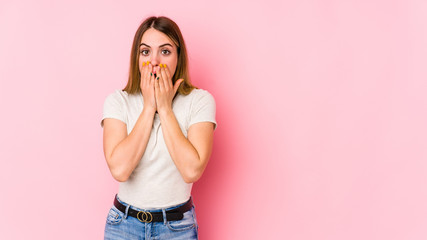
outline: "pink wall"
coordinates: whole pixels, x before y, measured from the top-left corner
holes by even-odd
[[[127,75],[131,42],[137,27],[144,18],[152,14],[169,16],[180,25],[189,49],[193,82],[216,97],[218,128],[215,134],[214,152],[203,178],[194,185],[193,193],[197,208],[201,239],[293,239],[297,240],[388,239],[427,239],[427,97],[427,69],[427,5],[425,1],[309,1],[171,1],[69,1],[63,4],[56,1],[9,1],[0,3],[0,108],[2,112],[0,141],[1,163],[0,233],[2,239],[102,239],[106,215],[118,186],[109,173],[102,151],[102,130],[99,124],[104,99],[109,93],[124,86]]]

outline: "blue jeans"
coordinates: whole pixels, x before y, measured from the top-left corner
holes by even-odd
[[[195,207],[193,202],[193,206],[190,211],[185,212],[182,220],[172,221],[166,221],[165,212],[183,205],[184,203],[169,208],[154,210],[150,210],[150,212],[163,212],[163,222],[155,222],[145,223],[140,221],[136,218],[128,216],[128,209],[131,208],[138,211],[144,211],[144,209],[140,209],[132,206],[122,201],[117,197],[118,201],[127,207],[125,213],[122,212],[113,205],[109,211],[106,222],[104,236],[104,240],[123,240],[168,239],[181,239],[185,240],[198,239],[198,226],[195,211]]]

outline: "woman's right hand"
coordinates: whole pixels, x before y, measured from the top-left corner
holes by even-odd
[[[154,84],[155,78],[153,73],[152,75],[152,68],[153,68],[150,62],[143,62],[140,73],[141,73],[140,85],[141,91],[143,98],[144,104],[144,108],[148,107],[154,109],[152,110],[157,111],[157,108],[155,98],[155,91]]]

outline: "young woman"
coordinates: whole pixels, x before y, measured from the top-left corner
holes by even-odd
[[[215,100],[209,92],[194,87],[190,82],[186,47],[179,28],[173,21],[165,17],[150,17],[141,24],[136,32],[132,46],[129,77],[126,87],[122,90],[117,90],[105,99],[102,123],[103,129],[103,143],[105,158],[112,175],[119,183],[119,190],[114,199],[114,203],[108,214],[105,229],[105,239],[198,239],[198,227],[194,206],[191,196],[192,184],[200,178],[205,169],[211,154],[213,139],[213,132],[216,127],[215,112]]]

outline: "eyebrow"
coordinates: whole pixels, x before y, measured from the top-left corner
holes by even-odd
[[[161,47],[169,45],[170,47],[174,47],[170,44],[168,43],[166,43],[159,46],[160,47]],[[152,48],[150,46],[144,43],[141,43],[140,46],[144,45],[150,48]]]

